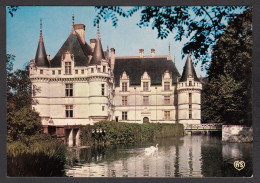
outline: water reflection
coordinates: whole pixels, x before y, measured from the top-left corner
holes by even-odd
[[[221,139],[216,137],[204,136],[186,136],[179,138],[167,138],[158,140],[152,143],[148,143],[129,146],[115,146],[107,148],[102,147],[98,147],[82,149],[76,149],[76,153],[80,161],[76,166],[67,169],[66,172],[68,176],[79,177],[217,177],[250,176],[252,175],[252,144],[222,144]],[[143,152],[145,148],[157,143],[159,144],[158,152],[156,152],[152,155],[147,155]],[[234,168],[233,163],[237,160],[245,160],[246,166],[243,170],[239,171]]]

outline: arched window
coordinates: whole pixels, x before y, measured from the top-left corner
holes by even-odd
[[[143,119],[143,123],[149,123],[149,118],[148,117],[144,117]]]

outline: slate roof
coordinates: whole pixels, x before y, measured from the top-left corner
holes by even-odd
[[[36,66],[43,67],[49,67],[49,61],[48,61],[46,52],[42,36],[41,34],[38,44],[38,46],[35,58],[35,62]]]
[[[63,53],[64,55],[66,51],[70,51],[74,56],[75,66],[88,66],[89,60],[88,56],[93,54],[92,53],[91,48],[87,43],[83,43],[80,38],[78,34],[74,30],[69,36],[58,52],[55,56],[51,61],[51,63],[50,61],[51,67],[61,67],[61,60]]]
[[[99,62],[103,59],[105,59],[104,53],[102,47],[101,41],[99,37],[98,39],[97,37],[95,46],[93,56],[89,64],[90,65],[97,65],[101,63]]]
[[[197,76],[195,71],[191,58],[189,53],[188,55],[185,66],[184,67],[184,68],[181,79],[179,80],[180,82],[187,81],[187,78],[190,76],[194,78],[194,81],[200,81]]]
[[[165,57],[155,58],[130,58],[132,57],[126,58],[116,58],[115,61],[114,71],[115,81],[116,86],[119,86],[119,82],[120,78],[124,71],[125,71],[128,76],[130,81],[130,85],[140,85],[141,83],[141,77],[145,71],[147,72],[151,79],[151,84],[154,85],[161,85],[163,73],[167,70],[171,73],[172,77],[172,82],[174,85],[177,81],[177,77],[181,77],[175,65],[172,60],[167,60],[167,59],[166,55]]]

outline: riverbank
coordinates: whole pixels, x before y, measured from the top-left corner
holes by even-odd
[[[21,141],[15,141],[7,143],[7,176],[16,176],[14,177],[21,176],[21,177],[42,176],[46,177],[53,176],[65,176],[64,172],[64,168],[66,164],[72,164],[75,160],[75,156],[72,151],[70,151],[68,147],[61,141],[53,138],[46,134],[41,134],[33,136],[29,139]]]
[[[118,123],[109,121],[102,121],[104,122],[99,122],[92,125],[88,125],[81,127],[80,131],[81,131],[80,137],[81,141],[81,145],[85,145],[102,144],[106,145],[115,144],[131,144],[144,141],[153,140],[157,138],[171,137],[182,136],[184,135],[184,128],[182,124],[173,124],[151,123],[140,124],[132,123],[128,123],[122,122]]]

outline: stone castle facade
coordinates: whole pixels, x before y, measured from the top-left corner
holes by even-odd
[[[33,97],[36,101],[33,105],[33,109],[40,113],[43,125],[53,125],[57,126],[94,124],[96,122],[104,120],[112,120],[116,122],[144,123],[149,122],[192,124],[200,124],[201,118],[201,95],[202,85],[195,72],[190,55],[187,56],[187,60],[182,75],[180,75],[174,63],[169,55],[156,55],[154,49],[151,49],[151,55],[147,56],[144,55],[144,50],[140,48],[138,56],[133,56],[117,57],[114,48],[103,50],[100,37],[99,28],[98,29],[96,39],[90,39],[90,45],[85,41],[85,26],[82,24],[73,24],[72,31],[67,39],[57,53],[52,59],[46,53],[41,28],[39,41],[35,59],[30,61],[29,69],[33,90]]]

